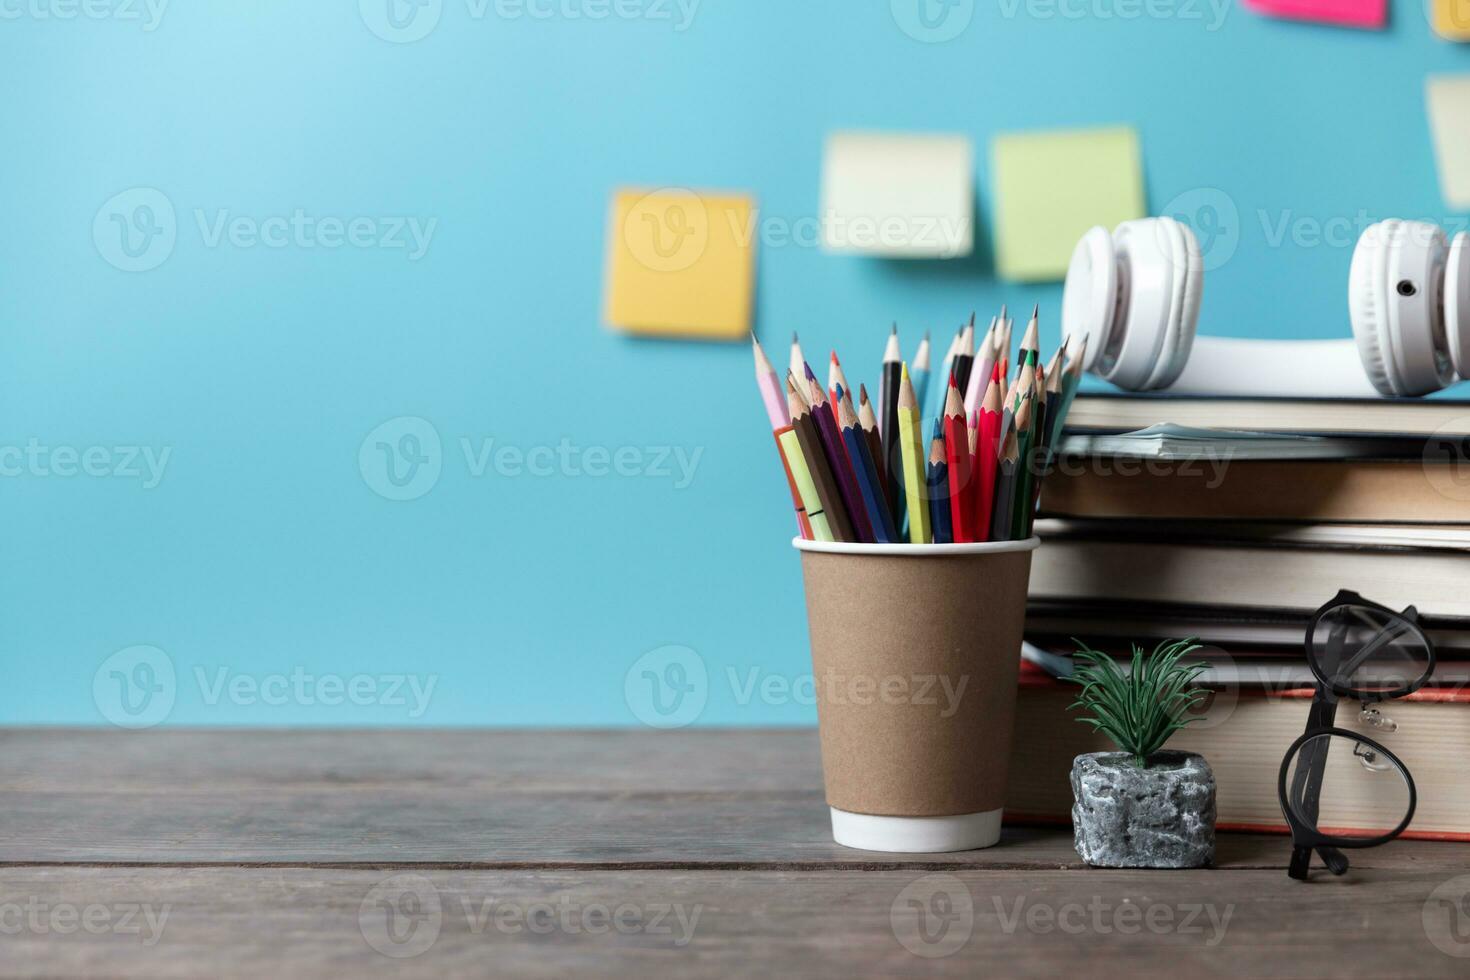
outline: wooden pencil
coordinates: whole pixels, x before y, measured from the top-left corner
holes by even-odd
[[[836,393],[839,387],[847,391],[849,387],[836,352],[832,350],[829,367],[828,392],[835,411],[840,399]]]
[[[907,499],[910,544],[928,544],[931,538],[929,512],[927,504],[927,478],[924,465],[923,440],[919,410],[906,367],[901,370],[897,410],[904,486]]]
[[[803,372],[806,361],[797,333],[793,331],[790,349],[789,362],[789,372],[799,379],[803,377]]]
[[[885,348],[880,378],[879,429],[881,438],[888,500],[892,509],[893,523],[896,528],[903,527],[905,501],[902,486],[903,459],[900,426],[898,416],[898,400],[903,365],[895,323]]]
[[[968,383],[964,390],[965,397],[964,404],[967,415],[977,413],[980,407],[996,360],[996,334],[998,318],[992,317],[989,328],[978,344],[975,360],[969,375]]]
[[[921,406],[925,404],[929,384],[931,361],[931,350],[930,335],[927,330],[911,363],[911,378],[915,388],[916,399]]]
[[[847,392],[840,390],[839,417],[843,440],[854,469],[860,495],[877,544],[899,543],[894,528],[868,442]]]
[[[858,416],[878,475],[879,487],[887,504],[891,521],[893,510],[893,504],[889,496],[886,461],[883,454],[883,446],[874,410],[864,385],[860,383],[859,387],[860,401],[858,409]]]
[[[842,542],[857,542],[857,538],[846,511],[835,476],[830,467],[816,420],[795,387],[795,378],[788,373],[787,381],[789,409],[802,457],[810,474],[822,513],[828,522],[834,540]],[[812,509],[807,507],[808,519],[812,519]]]
[[[798,521],[802,529],[802,537],[809,540],[833,541],[833,535],[817,494],[793,424],[774,431],[776,440],[788,478],[797,494]]]
[[[952,543],[956,540],[953,533],[949,467],[947,462],[948,452],[940,419],[936,418],[928,456],[927,495],[931,521],[932,541],[937,544]]]
[[[991,540],[992,512],[995,496],[998,462],[1001,447],[999,443],[1001,422],[999,364],[992,366],[992,374],[980,412],[976,454],[976,521],[977,541]]]
[[[962,328],[959,345],[951,373],[956,381],[962,396],[967,387],[971,369],[974,360],[975,315],[973,311],[968,325]],[[945,400],[949,398],[946,393]]]
[[[943,419],[943,429],[949,487],[949,501],[951,513],[950,527],[952,540],[957,543],[969,543],[975,540],[974,518],[975,514],[973,473],[968,428],[963,412],[963,404],[958,385],[958,378],[951,377]]]
[[[828,401],[821,385],[808,366],[806,370],[811,413],[814,417],[844,504],[858,541],[862,543],[875,543],[875,537],[864,510],[854,471],[837,426],[832,406]]]
[[[990,536],[990,541],[1003,541],[1010,540],[1011,524],[1011,510],[1010,503],[1013,496],[1019,449],[1015,432],[1013,428],[1006,436],[1005,442],[998,462]]]
[[[751,337],[757,382],[773,431],[788,425],[790,421],[780,379],[753,332]]]
[[[1024,513],[1027,500],[1026,492],[1035,408],[1034,396],[1031,390],[1021,392],[1021,400],[1014,419],[1013,428],[1017,441],[1018,463],[1013,474],[1011,499],[1009,503],[1010,539],[1018,539],[1021,531],[1025,526]]]

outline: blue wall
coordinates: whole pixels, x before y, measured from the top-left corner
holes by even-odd
[[[835,127],[964,131],[976,141],[980,214],[989,213],[988,138],[1001,130],[1131,122],[1142,132],[1151,208],[1197,188],[1217,188],[1239,212],[1231,256],[1209,275],[1204,332],[1309,337],[1347,336],[1344,293],[1353,230],[1332,246],[1272,237],[1279,222],[1395,216],[1458,220],[1440,201],[1423,104],[1425,72],[1470,69],[1470,51],[1433,38],[1415,0],[1396,2],[1388,34],[1294,25],[1184,0],[1171,18],[1049,17],[1050,6],[991,0],[953,42],[924,44],[903,33],[883,0],[702,0],[689,24],[662,0],[620,0],[651,17],[599,19],[472,17],[469,0],[443,0],[437,27],[414,44],[375,37],[354,0],[172,3],[151,31],[142,0],[99,20],[41,18],[66,0],[6,0],[1,28],[0,446],[4,446],[0,722],[82,724],[637,724],[641,718],[720,724],[809,723],[805,627],[789,507],[743,346],[635,341],[599,326],[605,214],[613,188],[627,184],[749,189],[771,219],[815,216],[822,136]],[[840,343],[852,380],[871,375],[889,319],[898,318],[910,350],[922,327],[949,328],[971,310],[1041,302],[1052,345],[1061,287],[1005,287],[979,260],[912,264],[841,258],[786,244],[759,254],[758,324],[778,355],[794,327],[817,355]],[[223,215],[274,234],[298,208],[309,218],[363,219],[361,241],[395,240],[392,218],[435,221],[423,256],[399,247],[311,247],[289,230],[282,248],[211,237]],[[133,188],[156,188],[175,210],[176,242],[156,268],[129,273],[104,201]],[[624,469],[659,469],[657,446],[701,454],[688,487],[674,475],[586,476],[583,447],[625,448]],[[471,468],[470,449],[569,445],[558,477]],[[406,488],[385,479],[378,441],[427,459]],[[643,703],[644,672],[687,682],[684,702]],[[170,453],[156,487],[127,447]],[[1071,9],[1116,14],[1128,0],[1074,0]],[[420,711],[406,677],[432,691]]]

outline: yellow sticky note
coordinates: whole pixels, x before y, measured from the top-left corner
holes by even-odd
[[[1426,84],[1428,112],[1443,199],[1451,209],[1470,208],[1470,125],[1470,75],[1430,76]]]
[[[1447,39],[1457,41],[1470,41],[1470,0],[1432,0],[1431,18],[1434,29],[1439,35]]]
[[[735,194],[709,194],[674,187],[651,191],[625,189],[615,193],[609,232],[605,314],[608,324],[633,333],[715,339],[744,339],[750,330],[754,267],[755,209],[753,198]]]
[[[1064,279],[1074,247],[1085,232],[1097,224],[1111,229],[1123,221],[1146,216],[1139,144],[1136,133],[1129,127],[999,135],[992,141],[995,232],[998,272],[1002,278],[1017,281],[1044,281]]]

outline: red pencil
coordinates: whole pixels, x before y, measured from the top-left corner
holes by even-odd
[[[952,373],[946,397],[944,419],[945,443],[950,491],[950,503],[953,526],[953,542],[968,543],[975,540],[975,513],[973,467],[969,446],[968,427],[964,418],[963,400],[957,385],[957,380]]]
[[[975,505],[977,541],[989,541],[998,464],[1001,420],[1000,365],[996,364],[980,411],[976,456],[976,488]]]

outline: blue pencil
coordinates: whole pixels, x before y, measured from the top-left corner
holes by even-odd
[[[933,544],[953,543],[953,529],[949,488],[947,458],[940,419],[935,419],[934,436],[931,442],[927,479]]]
[[[834,390],[839,400],[838,407],[842,437],[854,470],[859,491],[877,543],[885,544],[898,543],[890,512],[882,491],[876,468],[866,436],[852,407],[850,395],[839,386]]]

